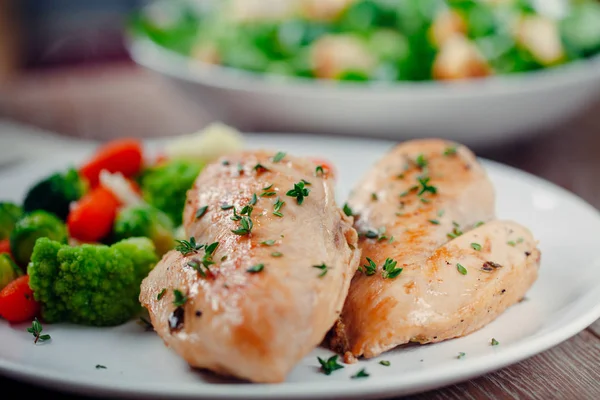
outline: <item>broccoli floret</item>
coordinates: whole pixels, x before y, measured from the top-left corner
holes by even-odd
[[[35,299],[41,303],[42,316],[48,323],[65,322],[95,326],[115,326],[126,322],[136,315],[141,309],[139,301],[140,285],[143,278],[147,276],[158,260],[152,241],[146,238],[132,238],[121,241],[110,246],[98,244],[85,244],[74,247],[41,237],[36,243],[31,261],[28,266],[29,284],[34,293]]]
[[[174,242],[174,227],[170,218],[164,213],[156,208],[149,205],[136,205],[123,208],[119,212],[114,222],[113,233],[115,240],[120,240],[132,237],[148,237],[153,241],[158,255],[161,256],[169,250],[173,248]]]
[[[181,225],[182,221],[182,216],[188,190],[192,187],[195,180],[203,167],[203,164],[197,162],[186,160],[172,160],[148,169],[142,175],[140,181],[144,199],[150,204],[164,212],[170,217],[175,226]]]
[[[17,264],[23,267],[27,265],[30,259],[36,240],[41,237],[47,237],[62,243],[67,243],[68,239],[68,231],[66,225],[54,214],[42,210],[38,210],[25,215],[18,220],[10,236],[10,244],[11,252]]]
[[[19,218],[21,218],[23,211],[21,207],[13,203],[9,202],[0,202],[0,240],[3,240],[9,238],[10,234]]]
[[[2,289],[9,283],[23,274],[21,270],[14,262],[9,254],[5,253],[0,253],[0,290]]]
[[[87,188],[85,181],[81,179],[78,173],[75,169],[71,168],[63,173],[55,173],[43,179],[34,185],[26,194],[23,206],[25,212],[29,212],[37,210],[44,210],[55,214],[64,221],[68,217],[70,203],[77,200],[83,195]]]

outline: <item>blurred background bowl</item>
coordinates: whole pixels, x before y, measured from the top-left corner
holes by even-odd
[[[454,81],[341,82],[332,80],[281,76],[251,72],[202,62],[166,48],[141,35],[131,35],[128,40],[130,55],[136,63],[164,77],[201,108],[209,110],[213,117],[247,131],[278,131],[331,133],[357,135],[370,135],[395,139],[422,137],[440,137],[456,140],[472,146],[492,145],[543,132],[548,128],[566,121],[600,94],[600,57],[596,56],[536,71]],[[152,2],[153,8],[165,2]]]
[[[491,145],[538,133],[549,127],[563,122],[587,105],[600,91],[600,57],[545,70],[512,76],[498,76],[462,82],[405,82],[378,84],[328,82],[305,79],[282,80],[203,63],[189,59],[144,39],[136,38],[130,44],[132,58],[139,64],[165,77],[215,118],[247,131],[316,132],[358,135],[371,135],[396,139],[423,137],[439,137],[457,140],[469,145]]]

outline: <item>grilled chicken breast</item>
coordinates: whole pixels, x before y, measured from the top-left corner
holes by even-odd
[[[194,367],[202,368],[256,382],[281,382],[298,361],[320,344],[340,313],[360,257],[357,247],[357,235],[352,222],[336,205],[332,178],[328,174],[316,173],[314,164],[307,160],[287,155],[281,159],[272,153],[261,151],[248,151],[221,160],[205,168],[188,194],[184,215],[186,234],[195,240],[188,252],[184,249],[169,251],[142,283],[140,301],[149,312],[153,326],[164,342]]]
[[[385,351],[410,341],[425,343],[438,341],[467,334],[485,325],[522,297],[535,279],[540,255],[529,232],[515,223],[491,221],[495,218],[494,189],[484,170],[469,149],[443,140],[415,140],[396,146],[367,173],[350,197],[349,204],[356,216],[356,227],[360,235],[359,246],[362,251],[362,265],[354,278],[341,316],[330,335],[330,347],[339,352],[350,352],[355,356],[375,357]],[[506,243],[515,241],[514,247]]]

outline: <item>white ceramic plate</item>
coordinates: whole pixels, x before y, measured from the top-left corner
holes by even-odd
[[[379,358],[350,365],[328,376],[319,372],[317,358],[331,355],[327,349],[316,349],[296,366],[285,383],[270,385],[232,382],[190,369],[185,362],[167,348],[154,332],[146,332],[136,321],[117,327],[103,329],[63,325],[46,325],[45,331],[53,337],[51,342],[35,345],[24,324],[12,326],[0,320],[0,371],[5,375],[64,390],[104,396],[114,395],[150,398],[234,398],[255,399],[278,398],[373,398],[409,394],[439,387],[474,377],[519,361],[549,348],[574,335],[600,317],[600,257],[596,251],[600,246],[600,218],[596,210],[571,194],[537,178],[495,163],[483,161],[497,189],[498,216],[516,220],[530,227],[540,242],[542,261],[539,278],[524,301],[514,306],[485,328],[466,337],[431,345],[414,345],[390,351]],[[333,161],[339,170],[339,202],[343,200],[358,177],[394,143],[381,141],[273,134],[248,136],[247,147],[268,147],[300,155],[323,156]],[[21,200],[26,188],[34,179],[84,158],[92,147],[84,145],[57,152],[49,150],[47,155],[0,172],[0,198]],[[365,368],[371,377],[363,379],[350,379],[360,368]],[[386,367],[379,364],[379,360],[389,360],[392,366]],[[496,347],[489,344],[493,337],[500,342]],[[463,359],[457,359],[459,352],[467,353]],[[96,369],[97,364],[105,365],[107,369]]]

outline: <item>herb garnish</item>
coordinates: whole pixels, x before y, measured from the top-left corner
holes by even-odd
[[[454,225],[453,231],[447,234],[447,237],[451,239],[454,239],[462,235],[463,233],[461,229],[460,228],[459,224],[453,221],[453,225]]]
[[[367,373],[365,368],[363,368],[354,375],[351,376],[352,379],[363,378],[365,378],[371,376]]]
[[[319,274],[319,277],[323,277],[327,272],[328,268],[324,263],[320,265],[313,265],[314,268],[318,268],[319,269],[323,271]]]
[[[482,247],[480,244],[476,243],[471,243],[470,245],[473,249],[477,251],[481,251]]]
[[[374,275],[376,272],[377,267],[375,262],[371,259],[367,257],[366,259],[368,263],[368,265],[364,265],[359,267],[358,269],[366,275],[369,276]]]
[[[390,361],[386,360],[382,360],[378,363],[384,366],[389,366],[391,365]]]
[[[253,206],[251,205],[245,205],[240,212],[240,215],[246,215],[249,217],[251,217],[251,214],[253,210]]]
[[[346,216],[353,216],[353,211],[346,202],[343,207],[343,211]]]
[[[465,357],[466,355],[467,354],[463,352],[459,352],[458,356],[456,357],[459,359],[461,359]]]
[[[174,292],[174,297],[173,304],[177,307],[183,306],[188,300],[188,297],[181,292],[180,290],[176,289],[174,289],[173,294]]]
[[[253,169],[258,173],[260,173],[264,172],[269,171],[269,169],[261,164],[259,163],[257,163],[254,167]]]
[[[310,190],[309,189],[304,187],[305,186],[304,182],[300,181],[300,182],[294,184],[294,187],[286,193],[286,195],[291,197],[295,197],[298,205],[301,205],[303,202],[305,197],[309,195]]]
[[[195,259],[188,261],[187,265],[191,267],[197,271],[202,277],[206,278],[208,272],[210,274],[210,266],[216,263],[213,260],[213,255],[215,251],[219,244],[219,242],[215,242],[211,244],[204,247],[205,253],[201,261]]]
[[[30,328],[27,328],[27,332],[31,333],[34,337],[34,343],[37,343],[38,341],[43,342],[51,339],[51,336],[47,334],[42,335],[43,328],[41,324],[38,320],[37,317],[35,317]]]
[[[416,159],[416,163],[419,168],[422,169],[426,167],[428,163],[423,154],[419,154]]]
[[[163,288],[157,295],[157,300],[161,300],[165,293],[166,293],[167,289],[165,288]]]
[[[513,247],[514,247],[518,244],[522,243],[525,240],[521,237],[514,241],[508,241],[507,244]]]
[[[445,214],[445,210],[441,209],[440,209],[437,214],[437,216],[441,218]]]
[[[237,212],[236,208],[234,206],[233,208],[233,216],[229,218],[234,221],[238,221],[242,218],[241,217]]]
[[[435,225],[439,225],[441,223],[437,220],[435,219],[431,219],[427,221],[430,222],[430,223]]]
[[[316,357],[321,365],[321,369],[325,375],[330,375],[333,371],[338,370],[344,368],[344,366],[337,363],[337,361],[338,355],[335,355],[326,360],[319,358],[321,357]]]
[[[260,244],[267,245],[267,246],[271,246],[275,244],[276,243],[275,240],[268,240],[260,242]]]
[[[271,255],[273,257],[282,257],[283,255],[283,253],[279,252],[272,252]]]
[[[377,241],[381,241],[389,238],[385,235],[386,227],[384,226],[385,227],[380,227],[377,231],[369,230],[363,233],[359,232],[359,236],[363,235],[367,238],[372,239],[377,239]]]
[[[467,274],[467,270],[464,266],[459,263],[456,264],[456,265],[458,272],[462,274],[462,275],[466,275]]]
[[[383,278],[392,279],[396,278],[403,270],[403,268],[396,268],[397,262],[390,258],[387,258],[384,263],[382,269],[383,269],[382,274]]]
[[[430,192],[431,194],[435,194],[437,193],[437,189],[435,186],[429,185],[430,179],[430,177],[418,177],[418,182],[420,185],[419,191],[417,194],[420,196],[426,192]]]
[[[315,176],[319,176],[319,174],[322,175],[324,174],[324,170],[322,165],[320,165],[315,168]]]
[[[371,198],[373,201],[377,201],[378,200],[378,196],[377,193],[373,192],[371,194]]]
[[[196,243],[196,241],[194,237],[190,237],[189,241],[183,240],[177,240],[175,241],[179,243],[178,244],[175,248],[175,250],[179,251],[183,256],[187,255],[191,253],[195,253],[203,247],[203,245],[199,243]]]
[[[492,338],[491,341],[491,345],[494,346],[499,345],[499,342],[494,338]]]
[[[246,271],[250,273],[257,273],[263,271],[264,267],[264,264],[256,264],[258,265],[254,265],[248,268]]]
[[[271,184],[267,186],[262,188],[263,191],[267,191],[272,188],[274,184]]]
[[[278,152],[273,158],[273,162],[278,162],[282,160],[286,155],[286,153],[284,152]]]
[[[301,179],[302,182],[306,185],[312,185],[311,182],[308,181],[304,179]]]
[[[195,218],[198,219],[205,215],[208,209],[208,206],[204,206],[199,208],[198,209],[195,214]]]
[[[276,202],[274,204],[274,209],[273,214],[279,217],[283,217],[283,215],[280,211],[283,206],[285,203],[285,201],[283,201],[278,197]]]
[[[474,228],[476,228],[480,226],[484,225],[484,222],[482,221],[477,222],[474,226]]]
[[[457,152],[457,148],[456,146],[452,146],[447,148],[446,148],[443,154],[446,156],[451,156],[456,154]]]
[[[234,205],[230,204],[224,204],[219,207],[223,210],[228,210],[234,208]]]
[[[250,217],[245,216],[243,217],[242,217],[240,222],[241,226],[241,227],[235,230],[231,230],[232,233],[242,236],[250,234],[253,227],[253,223]]]
[[[256,204],[258,200],[257,196],[254,192],[252,196],[252,197],[249,203],[249,205],[253,205],[252,206]]]

